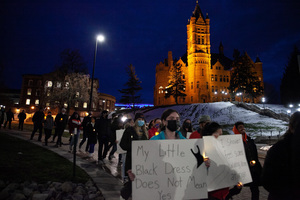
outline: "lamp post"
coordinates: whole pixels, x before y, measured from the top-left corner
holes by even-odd
[[[265,101],[266,101],[265,97],[262,97],[263,109],[265,109]]]
[[[92,107],[92,103],[93,89],[94,75],[95,67],[96,57],[97,51],[97,47],[98,41],[100,42],[104,42],[105,39],[103,35],[98,35],[96,39],[95,47],[94,58],[93,65],[92,78],[91,89],[90,96],[89,111],[91,111]]]

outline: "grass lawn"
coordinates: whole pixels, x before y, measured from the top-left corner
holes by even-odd
[[[86,183],[90,178],[85,171],[80,168],[76,166],[76,178],[73,177],[73,163],[58,155],[50,151],[39,146],[33,144],[27,141],[22,140],[5,134],[0,134],[0,180],[7,181],[19,182],[28,181],[34,181],[38,183],[45,183],[49,181],[63,182],[68,181],[79,182]]]

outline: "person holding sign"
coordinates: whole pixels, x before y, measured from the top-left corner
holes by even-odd
[[[233,128],[234,135],[235,134],[242,134],[243,142],[247,160],[253,182],[245,185],[245,186],[249,186],[252,194],[252,200],[258,200],[259,198],[259,190],[258,186],[260,185],[260,181],[262,169],[262,167],[258,159],[258,155],[256,145],[253,139],[252,139],[247,135],[245,131],[245,127],[243,122],[236,122]]]
[[[131,155],[132,143],[133,140],[148,140],[148,133],[146,129],[146,125],[144,117],[142,113],[136,113],[135,116],[134,120],[135,124],[134,127],[130,126],[126,128],[124,132],[120,142],[120,146],[123,150],[127,151],[126,155],[125,166],[125,172],[129,175],[127,176],[131,177],[132,159]],[[121,191],[121,195],[124,199],[128,199],[131,196],[132,192],[132,184],[130,179],[128,182],[124,184],[124,186]]]
[[[241,189],[240,186],[236,186],[229,190],[229,188],[217,189],[219,190],[212,191],[208,193],[208,199],[221,200],[225,200],[229,199],[233,196],[239,193],[240,193]],[[208,122],[203,128],[201,131],[201,135],[204,136],[213,136],[216,138],[217,138],[223,134],[221,126],[218,123],[214,122]]]
[[[180,118],[179,114],[176,110],[170,109],[168,109],[164,111],[161,117],[162,125],[162,131],[157,135],[152,137],[151,140],[170,139],[187,139],[180,133],[182,132],[178,131],[180,127]]]

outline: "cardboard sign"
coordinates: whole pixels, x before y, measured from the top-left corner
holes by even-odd
[[[123,135],[123,134],[125,130],[123,129],[119,129],[121,130],[117,130],[116,133],[117,147],[117,151],[115,151],[119,154],[122,154],[127,152],[125,151],[121,148],[119,144]]]
[[[252,181],[251,176],[245,155],[242,139],[240,135],[230,135],[226,136],[221,136],[217,139],[212,136],[203,137],[203,139],[183,140],[161,140],[139,141],[133,141],[132,146],[132,170],[136,177],[132,184],[133,192],[132,196],[134,200],[143,199],[147,196],[154,200],[167,199],[196,199],[207,198],[207,192],[236,185],[239,181],[245,184]],[[204,158],[209,156],[211,165],[208,169],[205,165]]]
[[[203,160],[197,160],[197,157],[202,159],[203,144],[203,140],[150,140],[148,141],[133,141],[132,148],[132,170],[136,177],[132,184],[133,192],[132,196],[134,200],[143,199],[158,199],[156,200],[163,199],[194,199],[207,198],[207,186],[206,181],[207,173],[207,169]]]
[[[245,184],[253,181],[252,180],[245,154],[242,138],[242,135],[228,135],[226,136],[221,136],[217,138],[210,136],[203,137],[204,143],[204,150],[206,154],[205,156],[209,157],[211,162],[207,179],[208,191],[211,191],[227,187],[236,185],[239,181]]]

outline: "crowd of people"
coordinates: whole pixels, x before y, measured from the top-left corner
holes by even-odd
[[[125,162],[125,171],[128,179],[121,191],[121,196],[125,199],[129,199],[132,193],[131,182],[135,179],[135,175],[131,171],[132,167],[131,146],[133,140],[155,140],[178,139],[198,139],[204,136],[213,136],[216,138],[223,134],[221,125],[211,120],[210,116],[206,115],[200,116],[197,128],[193,129],[192,123],[191,119],[184,119],[181,126],[180,114],[175,110],[169,108],[163,112],[161,118],[156,118],[147,123],[142,113],[136,113],[133,119],[122,120],[122,115],[112,114],[110,119],[108,111],[103,110],[99,116],[93,116],[91,112],[81,120],[79,114],[75,111],[69,118],[66,113],[66,109],[62,108],[60,113],[58,113],[54,119],[50,111],[48,111],[46,117],[42,108],[34,114],[32,119],[34,126],[30,137],[31,141],[39,130],[38,141],[42,141],[42,134],[43,128],[45,133],[44,142],[48,146],[48,140],[52,137],[52,143],[57,138],[55,147],[59,147],[63,144],[61,139],[65,129],[68,127],[70,136],[69,143],[69,148],[70,152],[74,151],[74,145],[78,144],[78,151],[87,152],[88,156],[92,157],[95,150],[95,145],[98,144],[98,164],[104,164],[104,159],[113,160],[117,147],[117,142],[119,142],[121,148],[127,152]],[[300,137],[300,112],[295,112],[291,117],[288,130],[280,141],[268,151],[263,168],[258,158],[257,148],[253,139],[247,134],[244,122],[239,121],[235,123],[232,130],[234,134],[241,134],[247,161],[253,181],[243,186],[250,187],[252,200],[259,199],[259,186],[263,186],[269,193],[269,199],[300,199],[300,196],[298,191],[300,174],[298,167],[300,164],[299,154],[300,148],[298,144]],[[208,199],[217,200],[226,200],[231,198],[242,190],[242,186],[238,184],[232,187],[209,192]],[[11,122],[14,118],[10,110],[4,113],[1,109],[0,116],[0,123],[11,128]],[[19,122],[19,129],[23,131],[23,126],[26,115],[24,111],[18,114]],[[116,134],[118,129],[125,129],[121,141],[117,141]],[[205,162],[206,166],[210,166],[209,157]],[[121,153],[119,156],[119,163],[121,163]],[[53,137],[51,130],[55,129]],[[82,131],[82,139],[80,142],[80,135]],[[86,142],[84,150],[82,149]]]

